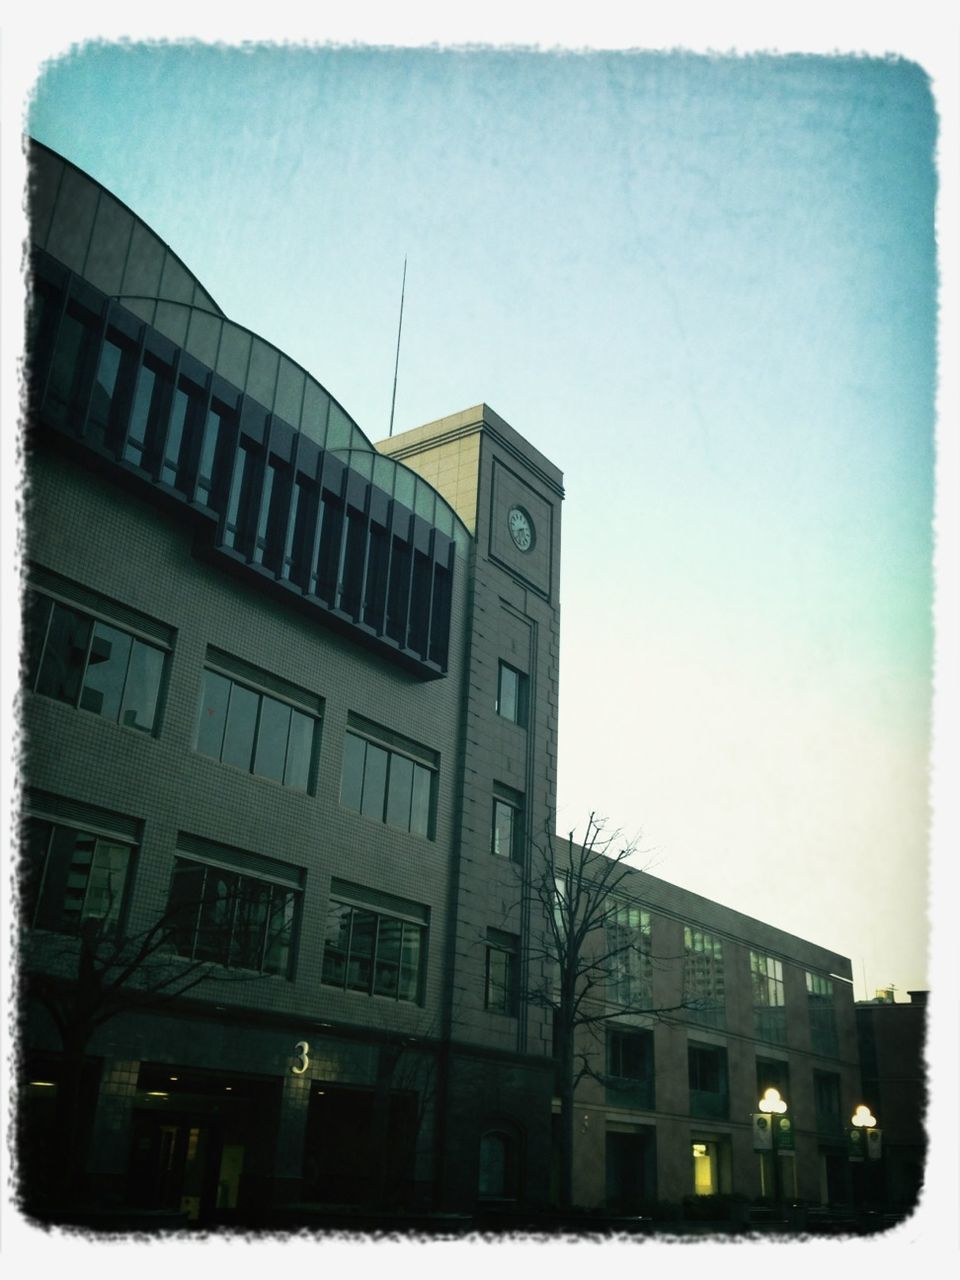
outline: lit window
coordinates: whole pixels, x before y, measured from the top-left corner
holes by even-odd
[[[164,668],[165,650],[72,604],[63,603],[32,589],[26,596],[27,687],[40,694],[91,712],[121,725],[150,733],[154,728]]]
[[[527,676],[504,662],[500,662],[499,667],[498,689],[496,709],[498,715],[525,728],[527,721]]]

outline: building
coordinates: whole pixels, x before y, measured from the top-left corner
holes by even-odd
[[[877,1120],[881,1133],[882,1156],[875,1166],[863,1169],[865,1198],[900,1212],[915,1209],[923,1181],[927,1142],[924,1124],[927,1100],[925,1053],[927,1010],[927,991],[908,991],[909,1002],[895,1002],[892,989],[867,1002],[857,1002],[855,1009],[862,1077],[863,1101]]]
[[[186,267],[139,218],[87,175],[39,144],[32,147],[30,202],[33,280],[28,448],[24,839],[23,1183],[27,1201],[38,1213],[60,1150],[56,1113],[83,1075],[82,1195],[139,1208],[184,1210],[193,1221],[229,1220],[269,1201],[474,1205],[478,1199],[534,1198],[549,1176],[550,1027],[525,998],[526,850],[555,809],[561,473],[484,404],[373,446],[328,391],[269,342],[231,322]],[[55,1022],[57,998],[75,1022],[78,937],[94,935],[101,952],[119,936],[140,939],[161,920],[170,926],[114,998],[120,1009],[68,1055]]]
[[[848,1204],[852,1196],[846,1136],[850,1118],[861,1097],[850,961],[841,956],[641,871],[623,868],[588,947],[600,978],[590,1009],[575,1035],[577,1055],[590,1065],[575,1094],[573,1199],[578,1204],[625,1213],[647,1212],[664,1202],[696,1216],[699,1199],[705,1216],[722,1215],[715,1198],[796,1201],[809,1205]],[[759,1102],[768,1088],[776,1088],[787,1105],[790,1137],[776,1156],[755,1149],[754,1131]],[[582,867],[578,849],[571,860]]]
[[[556,790],[562,473],[484,404],[373,445],[322,384],[267,341],[230,321],[171,249],[99,183],[37,143],[30,164],[31,266],[21,925],[24,931],[19,1156],[22,1202],[38,1218],[63,1212],[49,1199],[64,1166],[76,1204],[182,1214],[197,1224],[251,1222],[282,1206],[357,1205],[459,1210],[549,1201],[554,1077],[550,955],[539,946],[550,911],[538,890],[540,834],[552,830]],[[751,1136],[759,1089],[776,1085],[790,1102],[795,1154],[781,1156],[784,1194],[826,1203],[848,1195],[845,1125],[859,1088],[849,961],[637,871],[620,888],[615,925],[634,959],[603,997],[629,1010],[586,1048],[596,1066],[577,1094],[575,1202],[618,1212],[693,1196],[770,1194]]]

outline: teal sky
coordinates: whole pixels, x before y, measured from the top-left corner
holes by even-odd
[[[28,130],[116,192],[176,250],[230,316],[277,344],[324,382],[373,440],[387,434],[403,255],[409,257],[396,415],[399,431],[484,400],[565,471],[559,825],[576,828],[593,808],[641,839],[652,872],[851,956],[860,996],[879,985],[926,986],[927,761],[930,701],[936,315],[936,115],[925,73],[910,61],[866,57],[589,54],[91,44],[45,68],[28,111]]]

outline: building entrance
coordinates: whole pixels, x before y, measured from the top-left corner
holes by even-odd
[[[655,1183],[655,1141],[653,1135],[642,1132],[620,1132],[608,1130],[606,1134],[606,1207],[613,1213],[630,1214],[639,1212],[644,1203],[656,1198]]]
[[[174,1067],[141,1068],[137,1101],[134,1111],[128,1193],[132,1207],[166,1209],[184,1213],[191,1224],[230,1220],[255,1199],[255,1186],[269,1172],[272,1161],[271,1128],[275,1134],[279,1087],[267,1081],[178,1070]]]

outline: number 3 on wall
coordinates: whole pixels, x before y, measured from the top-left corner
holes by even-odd
[[[309,1066],[309,1051],[310,1047],[307,1041],[299,1041],[295,1046],[295,1050],[298,1056],[297,1064],[292,1066],[291,1070],[293,1074],[301,1074],[305,1073]]]

